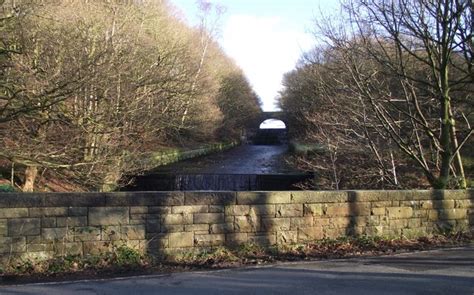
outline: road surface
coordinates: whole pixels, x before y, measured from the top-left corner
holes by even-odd
[[[63,294],[111,294],[115,295],[128,294],[191,294],[195,295],[226,294],[359,294],[369,295],[374,294],[439,294],[474,295],[474,246],[462,248],[403,254],[382,257],[290,263],[263,267],[203,272],[180,273],[165,275],[126,278],[109,280],[59,283],[0,287],[0,294],[5,295],[40,294],[56,295]]]

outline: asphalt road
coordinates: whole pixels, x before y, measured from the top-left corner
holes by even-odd
[[[404,254],[382,257],[282,264],[265,267],[203,272],[180,273],[165,275],[127,278],[111,280],[72,282],[0,287],[0,294],[48,294],[52,295],[59,294],[189,294],[197,295],[202,294],[352,294],[466,294],[474,295],[474,246],[470,247]]]

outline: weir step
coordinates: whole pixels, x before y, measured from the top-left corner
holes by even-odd
[[[126,191],[205,191],[209,190],[218,191],[265,191],[298,190],[298,184],[308,181],[314,178],[314,173],[284,174],[171,174],[157,173],[134,177],[132,184],[121,190]]]

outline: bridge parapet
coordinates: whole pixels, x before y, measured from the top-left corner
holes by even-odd
[[[261,118],[261,122],[262,122],[269,119],[281,120],[282,121],[286,124],[287,122],[285,114],[283,111],[276,111],[272,112],[262,112]]]

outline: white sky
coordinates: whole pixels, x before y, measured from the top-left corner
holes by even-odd
[[[246,75],[263,102],[263,109],[266,111],[271,111],[275,109],[275,100],[281,87],[281,83],[283,74],[293,69],[303,51],[310,49],[313,42],[310,35],[287,28],[283,19],[279,17],[260,17],[248,15],[231,15],[225,24],[223,32],[222,45],[227,54],[234,58],[238,64],[244,71]]]
[[[314,43],[314,38],[310,33],[315,17],[322,12],[333,12],[337,4],[337,0],[215,0],[210,2],[226,7],[226,12],[222,19],[221,37],[218,41],[229,56],[233,58],[243,70],[262,102],[264,111],[272,111],[276,109],[276,98],[282,87],[281,83],[284,74],[292,70],[303,52],[311,49]],[[192,26],[196,23],[197,8],[195,0],[170,0],[175,5],[180,8]]]

